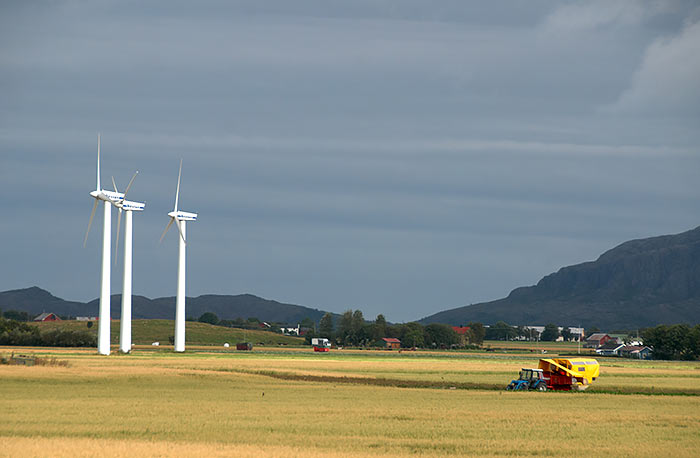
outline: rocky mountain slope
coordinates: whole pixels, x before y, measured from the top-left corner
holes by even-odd
[[[700,323],[700,227],[683,233],[628,241],[602,254],[596,261],[565,267],[545,277],[533,286],[517,288],[504,299],[447,310],[421,319],[422,323],[441,322],[456,325],[472,321],[480,321],[489,325],[500,320],[516,325],[553,323],[572,326],[581,325],[585,327],[596,326],[602,329],[632,329],[666,323]]]

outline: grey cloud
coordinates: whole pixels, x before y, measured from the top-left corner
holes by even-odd
[[[688,23],[678,36],[662,37],[655,40],[647,49],[640,67],[634,75],[631,87],[625,91],[617,102],[608,108],[613,112],[629,113],[640,112],[650,114],[690,115],[696,117],[700,114],[700,61],[697,57],[700,52],[700,22]]]
[[[666,94],[696,95],[691,62],[676,76],[658,70],[694,47],[693,2],[672,2],[640,12],[637,4],[517,2],[494,6],[486,3],[397,1],[319,2],[170,2],[166,4],[57,2],[41,9],[24,2],[3,4],[0,16],[0,98],[0,194],[3,213],[13,217],[0,220],[0,238],[12,240],[3,255],[19,261],[0,275],[0,290],[38,284],[68,299],[92,300],[99,292],[99,220],[85,250],[81,246],[91,205],[88,193],[94,186],[96,132],[103,132],[103,180],[126,183],[135,169],[141,170],[132,189],[133,198],[147,201],[146,211],[135,218],[135,293],[156,296],[174,294],[175,235],[157,243],[172,208],[179,158],[184,158],[181,207],[200,213],[200,220],[188,227],[188,293],[249,293],[338,311],[360,306],[368,317],[384,312],[391,320],[412,320],[450,306],[497,298],[566,264],[588,260],[629,238],[681,231],[697,225],[700,197],[697,116],[672,100],[673,116],[649,116],[647,106],[666,103]],[[624,101],[624,110],[600,109]],[[112,290],[120,291],[117,267]]]

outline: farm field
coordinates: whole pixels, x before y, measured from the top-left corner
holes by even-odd
[[[566,455],[589,456],[657,456],[672,450],[676,456],[695,456],[700,446],[700,364],[696,362],[644,362],[601,358],[601,378],[586,392],[506,392],[502,389],[521,367],[536,366],[538,357],[528,354],[421,352],[333,351],[329,354],[315,354],[309,349],[256,349],[252,352],[194,350],[181,354],[149,348],[137,349],[131,355],[96,356],[94,349],[4,348],[0,353],[23,353],[66,361],[68,366],[0,366],[0,456],[59,456],[166,456],[199,455],[222,456],[441,456]]]

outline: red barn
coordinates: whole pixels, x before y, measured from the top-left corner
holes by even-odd
[[[381,339],[385,342],[385,348],[390,349],[399,349],[401,343],[399,339],[395,338],[385,338]]]
[[[61,321],[61,320],[58,316],[53,313],[43,313],[36,317],[35,317],[33,321],[41,322],[48,321]]]
[[[466,335],[467,333],[470,329],[470,327],[466,326],[452,326],[452,327],[458,335]]]
[[[594,333],[586,339],[584,347],[589,348],[598,348],[602,346],[607,342],[611,340],[611,338],[608,334],[602,333]]]

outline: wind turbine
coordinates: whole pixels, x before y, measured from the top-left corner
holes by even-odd
[[[170,220],[165,229],[160,239],[161,242],[174,221],[178,229],[179,235],[178,276],[176,303],[175,331],[174,342],[174,352],[185,352],[185,297],[186,263],[186,221],[197,221],[197,214],[178,210],[178,203],[182,164],[181,159],[176,192],[174,210],[168,214]]]
[[[126,200],[126,196],[138,172],[136,171],[125,190],[123,199],[113,205],[119,209],[115,253],[115,265],[118,255],[120,229],[122,210],[125,214],[125,223],[123,281],[120,328],[120,351],[128,354],[131,350],[131,320],[132,278],[132,211],[143,211],[145,203],[130,201]],[[116,193],[117,189],[112,176],[113,185]]]
[[[98,353],[104,355],[110,355],[110,259],[111,251],[111,206],[117,202],[121,202],[125,198],[123,194],[106,190],[101,188],[100,179],[100,149],[101,135],[98,133],[97,164],[97,172],[96,189],[89,193],[95,200],[90,217],[88,226],[83,245],[85,247],[95,212],[100,201],[104,202],[103,238],[102,259],[101,288],[99,307],[98,338]]]

